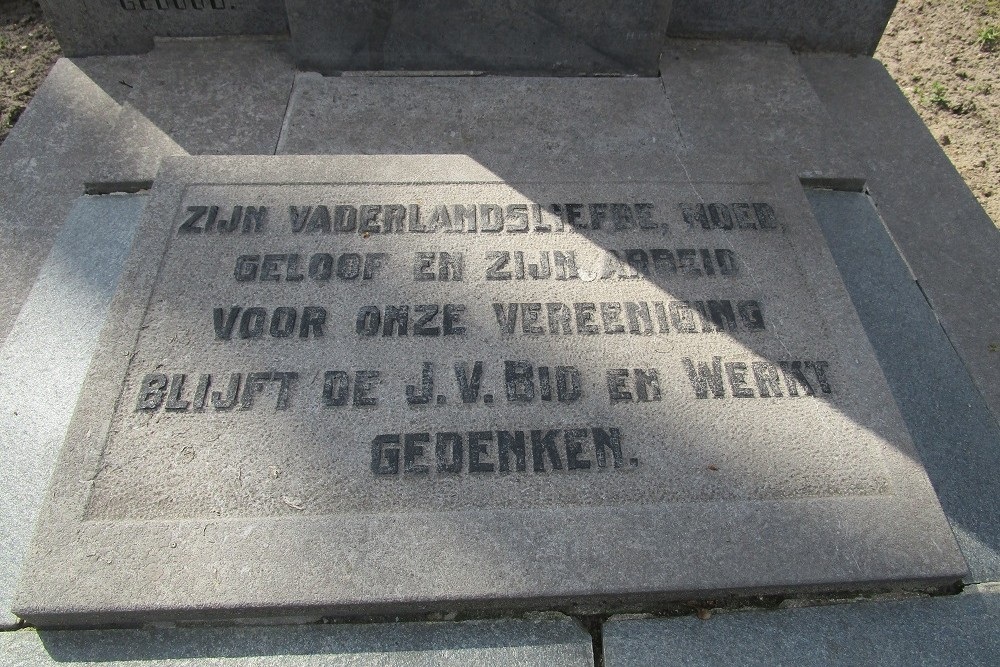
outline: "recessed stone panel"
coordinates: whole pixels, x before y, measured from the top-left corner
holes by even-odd
[[[463,156],[342,156],[309,158],[170,158],[165,163],[78,409],[42,520],[17,611],[33,623],[60,625],[85,617],[103,621],[295,613],[350,615],[407,610],[643,604],[678,596],[952,582],[965,566],[798,183],[780,175],[740,182],[600,182],[545,178],[509,183]]]

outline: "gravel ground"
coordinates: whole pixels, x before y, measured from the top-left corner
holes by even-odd
[[[876,54],[886,66],[994,221],[1000,221],[1000,62],[1000,0],[900,0]],[[61,52],[35,0],[0,0],[0,142],[10,129]]]

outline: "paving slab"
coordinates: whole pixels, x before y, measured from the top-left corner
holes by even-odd
[[[896,4],[896,0],[855,0],[831,2],[823,0],[674,0],[667,33],[677,37],[780,42],[798,50],[847,53],[869,55],[873,54]]]
[[[768,163],[779,163],[806,179],[843,183],[858,179],[864,174],[860,164],[843,146],[836,124],[832,122],[824,105],[810,85],[797,57],[785,45],[673,39],[666,42],[661,60],[661,81],[673,115],[672,120],[682,138],[680,156],[694,177],[726,178],[733,173],[735,165],[750,165],[759,172]]]
[[[414,77],[324,77],[314,74],[298,75],[278,153],[294,155],[329,154],[449,154],[466,155],[504,179],[528,181],[540,172],[567,180],[604,178],[610,180],[644,180],[655,174],[662,178],[684,178],[684,171],[675,154],[681,143],[660,81],[652,78]]]
[[[6,408],[0,413],[0,516],[3,521],[0,576],[0,624],[8,627],[17,622],[10,612],[14,590],[40,506],[90,361],[144,202],[143,196],[79,198],[60,232],[0,353],[0,400]]]
[[[290,30],[298,65],[325,73],[347,70],[473,70],[508,73],[591,74],[632,73],[654,76],[672,1],[668,0],[642,0],[625,4],[604,0],[584,2],[522,0],[500,3],[493,2],[453,3],[425,0],[405,3],[311,2],[307,0],[286,0]]]
[[[846,150],[853,152],[865,167],[866,186],[877,206],[880,215],[913,274],[994,415],[1000,415],[1000,320],[1000,313],[990,305],[1000,303],[1000,265],[994,260],[1000,253],[1000,232],[979,204],[941,148],[880,63],[871,59],[823,55],[804,55],[799,58],[813,86],[837,123]]]
[[[39,0],[66,56],[133,54],[148,52],[153,46],[155,37],[202,37],[244,35],[278,35],[287,33],[287,22],[283,0],[101,0]]]
[[[10,667],[49,665],[114,667],[139,664],[149,667],[210,667],[237,664],[253,667],[302,667],[320,665],[335,667],[418,667],[436,665],[552,665],[556,667],[589,667],[593,665],[592,638],[575,621],[566,618],[546,620],[506,620],[453,623],[391,623],[360,625],[331,625],[84,631],[23,631],[0,633],[0,650]]]
[[[135,59],[96,57],[75,60],[59,59],[0,148],[0,177],[6,185],[0,192],[0,252],[4,259],[2,270],[3,290],[0,299],[0,340],[6,337],[49,249],[74,200],[84,193],[84,172],[110,151],[108,135],[129,89],[118,82],[132,80],[136,64]]]
[[[131,95],[116,123],[112,135],[114,150],[104,159],[91,165],[87,178],[91,192],[121,191],[149,185],[154,177],[161,159],[165,156],[195,154],[274,154],[294,79],[294,72],[286,51],[286,44],[279,40],[216,39],[212,40],[160,40],[155,50],[141,58],[141,67]]]
[[[157,181],[94,363],[86,382],[46,505],[14,611],[38,626],[274,615],[319,616],[467,609],[568,608],[611,609],[683,597],[754,592],[937,586],[961,579],[966,568],[799,184],[792,173],[747,182],[561,181],[541,172],[534,184],[504,180],[466,156],[167,158]]]
[[[807,194],[890,386],[970,568],[970,582],[1000,581],[1000,483],[995,472],[1000,468],[1000,428],[888,234],[871,198],[862,193],[807,190]]]
[[[967,588],[962,595],[897,601],[868,602],[783,610],[718,613],[706,621],[693,617],[666,619],[610,619],[603,627],[605,666],[612,667],[667,665],[709,666],[714,665],[846,665],[875,664],[891,666],[928,665],[993,665],[1000,650],[1000,587],[994,584]]]

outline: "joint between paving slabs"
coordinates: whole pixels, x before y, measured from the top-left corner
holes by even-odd
[[[152,189],[153,181],[149,180],[139,180],[137,181],[111,182],[90,182],[84,183],[84,195],[136,194]]]
[[[282,149],[291,123],[291,112],[293,104],[299,76],[298,72],[293,74],[286,103],[286,107],[283,114],[282,121],[273,151],[273,155],[278,155]]]

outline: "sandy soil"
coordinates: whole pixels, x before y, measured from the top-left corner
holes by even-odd
[[[934,134],[993,220],[1000,223],[1000,0],[900,0],[876,54],[886,66]],[[5,136],[60,53],[35,0],[0,0],[0,142]]]
[[[883,62],[994,221],[1000,224],[1000,0],[900,0],[875,56]]]

